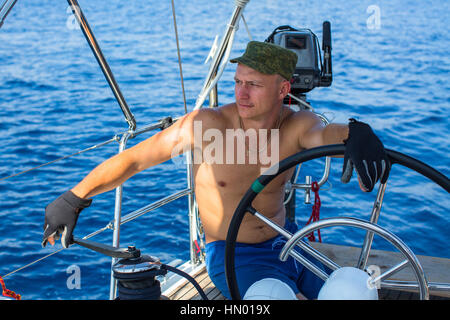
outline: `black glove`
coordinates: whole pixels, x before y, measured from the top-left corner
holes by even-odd
[[[69,190],[56,199],[46,207],[44,226],[44,233],[42,243],[43,248],[47,243],[49,237],[54,237],[57,241],[61,236],[61,242],[64,248],[67,248],[71,243],[73,238],[72,233],[74,229],[80,212],[91,204],[92,200],[90,199],[83,199],[78,197]]]
[[[346,148],[344,159],[343,172],[340,180],[344,183],[349,182],[352,175],[353,167],[355,167],[360,180],[360,183],[365,190],[370,192],[373,188],[378,180],[382,183],[386,182],[388,178],[390,170],[390,162],[382,143],[379,139],[373,132],[369,125],[365,123],[350,119],[349,128],[349,135],[348,139],[344,141]]]

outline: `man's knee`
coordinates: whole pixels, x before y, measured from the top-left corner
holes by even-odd
[[[293,290],[285,283],[280,280],[272,278],[265,278],[254,283],[249,287],[244,296],[242,300],[298,300]]]
[[[367,273],[359,269],[351,267],[344,267],[334,271],[327,280],[321,289],[318,295],[318,300],[378,300],[378,293],[376,288],[369,284],[370,277]]]

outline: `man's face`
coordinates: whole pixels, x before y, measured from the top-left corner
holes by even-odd
[[[284,93],[283,87],[286,86],[286,81],[278,75],[269,75],[263,74],[243,64],[238,64],[235,75],[235,96],[239,114],[243,118],[254,118],[255,120],[266,117],[270,112],[278,112],[276,107],[282,100],[288,91]]]

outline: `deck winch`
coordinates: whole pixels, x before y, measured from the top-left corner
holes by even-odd
[[[160,300],[165,298],[161,296],[161,288],[160,283],[156,277],[165,275],[170,271],[184,277],[193,284],[198,291],[203,300],[208,300],[206,295],[196,281],[186,273],[172,266],[161,263],[157,257],[146,255],[141,255],[141,251],[133,246],[126,248],[118,248],[84,239],[73,238],[73,242],[82,246],[111,257],[120,259],[112,265],[113,276],[117,281],[118,295],[117,300]]]
[[[113,272],[113,277],[117,280],[118,294],[118,300],[158,300],[161,296],[161,289],[160,284],[156,277],[161,275],[165,275],[167,271],[162,265],[158,258],[147,255],[140,255],[136,257],[121,259],[115,263],[112,268]],[[131,246],[127,249],[131,252],[138,250],[134,247]]]

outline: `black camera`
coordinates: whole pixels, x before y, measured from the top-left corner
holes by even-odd
[[[287,25],[277,27],[265,41],[279,45],[296,53],[298,57],[296,68],[291,83],[291,94],[298,96],[310,91],[316,87],[327,87],[331,85],[332,81],[331,37],[331,33],[330,22],[326,21],[323,24],[323,31],[322,48],[324,53],[323,62],[322,60],[320,47],[318,37],[309,29],[296,29]]]

